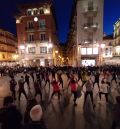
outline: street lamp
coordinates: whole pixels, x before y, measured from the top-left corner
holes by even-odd
[[[55,53],[58,54],[58,50],[56,50]]]

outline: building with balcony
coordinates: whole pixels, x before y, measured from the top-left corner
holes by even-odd
[[[74,53],[73,55],[74,65],[80,66],[81,65],[97,65],[102,63],[101,60],[101,53],[100,44],[102,44],[103,36],[103,14],[104,0],[76,0],[74,5],[73,10],[74,10],[72,15],[71,18],[70,33],[73,37],[72,39],[68,39],[71,41],[69,43],[72,49],[70,50]],[[72,27],[73,25],[74,27],[74,28]],[[71,38],[71,36],[68,37]]]
[[[114,49],[113,45],[114,39],[113,34],[109,35],[104,35],[103,40],[103,44],[102,42],[100,49],[101,47],[101,52],[102,64],[113,64],[114,61],[113,60]]]
[[[1,29],[0,30],[0,65],[9,65],[14,63],[17,62],[18,58],[17,49],[17,38],[11,33],[5,30]]]
[[[114,39],[113,44],[114,50],[113,54],[114,62],[118,64],[120,64],[120,17],[118,20],[114,25]]]
[[[45,66],[56,65],[55,62],[55,51],[60,49],[59,48],[57,36],[57,27],[54,13],[54,9],[52,3],[49,1],[45,1],[47,0],[38,3],[34,3],[21,5],[19,7],[19,12],[16,16],[17,35],[18,39],[19,57],[20,62],[21,64],[30,65],[38,65]]]

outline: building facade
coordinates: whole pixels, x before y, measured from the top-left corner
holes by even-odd
[[[114,25],[114,43],[113,41],[114,52],[113,53],[114,61],[116,64],[120,64],[120,18]]]
[[[40,65],[42,66],[55,65],[56,61],[55,60],[55,51],[59,49],[59,47],[57,37],[57,29],[56,22],[54,14],[54,10],[51,2],[45,1],[43,2],[30,4],[26,4],[19,7],[19,13],[16,17],[17,34],[18,38],[19,57],[20,62],[21,64],[30,65]]]
[[[18,61],[17,46],[17,38],[11,33],[2,29],[0,29],[0,65],[8,65],[14,63],[12,62],[16,62]]]
[[[73,14],[74,16],[72,20],[71,25],[72,33],[69,35],[72,35],[72,40],[73,40],[71,44],[72,44],[71,46],[74,54],[73,58],[76,58],[72,60],[74,60],[74,64],[78,66],[83,65],[97,65],[102,63],[101,54],[101,46],[103,38],[103,14],[104,0],[76,0],[75,3],[76,3],[74,9],[75,10]],[[71,36],[70,37],[71,39]]]
[[[114,64],[113,56],[114,52],[114,48],[113,45],[114,39],[113,34],[109,35],[105,35],[103,38],[103,43],[101,47],[101,54],[103,58],[102,57],[102,62],[103,66],[105,64]]]

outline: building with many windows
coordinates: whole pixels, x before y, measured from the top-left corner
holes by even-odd
[[[1,29],[0,30],[0,65],[7,65],[12,64],[16,62],[17,62],[18,58],[17,49],[17,38],[11,33],[5,30]]]
[[[113,56],[114,50],[113,43],[114,39],[113,34],[109,35],[104,35],[103,40],[103,42],[101,46],[101,52],[102,60],[102,64],[113,64]]]
[[[114,50],[113,54],[114,60],[115,63],[120,64],[120,19],[118,19],[118,20],[114,25],[114,40],[113,44]]]
[[[19,12],[16,16],[17,35],[18,39],[19,57],[20,62],[21,64],[30,65],[42,65],[40,66],[56,65],[57,62],[55,60],[55,51],[58,50],[59,52],[59,47],[57,37],[57,28],[56,23],[53,6],[51,2],[47,1],[44,1],[44,2],[21,5],[19,8]]]
[[[69,52],[74,53],[70,60],[71,60],[71,64],[78,65],[76,66],[85,65],[97,65],[102,63],[101,50],[101,46],[103,38],[103,14],[104,0],[76,0],[74,5],[72,17],[71,21],[69,38],[69,48],[71,48],[71,50],[68,50]]]

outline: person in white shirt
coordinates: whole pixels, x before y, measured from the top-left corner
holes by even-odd
[[[84,100],[84,105],[86,102],[88,94],[89,96],[90,94],[91,101],[94,109],[95,107],[95,105],[93,101],[93,83],[91,79],[87,80],[87,82],[85,84],[86,90]]]
[[[100,97],[100,101],[102,96],[100,95],[105,95],[106,101],[107,103],[108,101],[108,96],[109,92],[108,94],[108,88],[109,86],[105,79],[103,80],[102,81],[100,86],[99,99]]]

